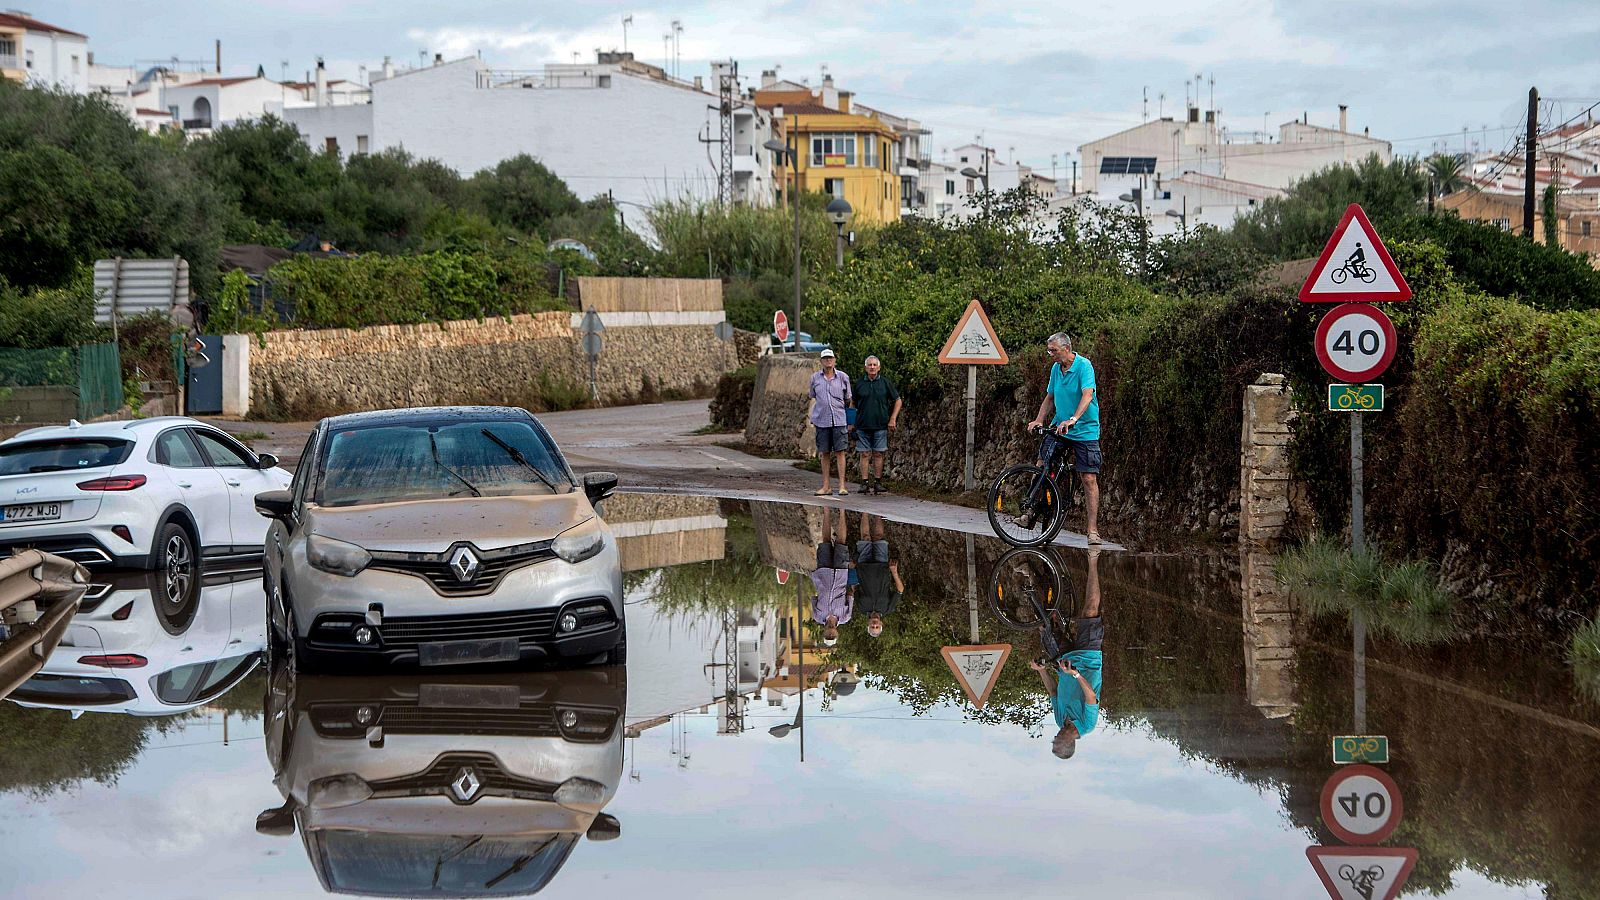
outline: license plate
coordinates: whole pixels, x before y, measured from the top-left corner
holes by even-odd
[[[486,709],[515,709],[519,707],[520,695],[516,685],[478,685],[422,684],[419,694],[419,706],[426,708],[438,708],[457,709],[467,708]]]
[[[513,661],[520,659],[519,645],[517,638],[422,643],[419,647],[419,664],[424,666],[468,664]]]
[[[23,504],[0,507],[0,522],[11,523],[11,522],[55,520],[61,518],[61,503],[39,503],[37,504]]]

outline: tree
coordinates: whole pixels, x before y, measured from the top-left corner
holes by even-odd
[[[1561,188],[1553,182],[1544,189],[1542,201],[1542,215],[1545,245],[1552,248],[1561,248],[1558,200]]]
[[[468,185],[478,204],[492,220],[529,233],[539,232],[550,219],[562,215],[576,215],[582,211],[582,203],[560,178],[532,156],[519,154],[473,176]]]
[[[1359,203],[1381,234],[1390,225],[1416,213],[1426,194],[1428,177],[1411,159],[1397,159],[1385,164],[1372,154],[1355,167],[1341,164],[1324,169],[1294,184],[1284,197],[1268,199],[1251,212],[1241,216],[1232,230],[1238,239],[1279,261],[1314,256],[1320,251],[1349,203]]]
[[[1466,184],[1460,157],[1448,154],[1437,154],[1428,158],[1425,163],[1426,172],[1432,181],[1439,196],[1447,195],[1463,188]]]

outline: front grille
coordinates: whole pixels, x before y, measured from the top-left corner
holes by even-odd
[[[378,721],[388,734],[415,735],[479,735],[537,737],[560,737],[553,707],[547,703],[514,710],[482,709],[448,709],[386,705]]]
[[[490,795],[530,798],[550,798],[558,785],[525,778],[506,772],[493,755],[485,753],[448,753],[441,756],[425,771],[412,775],[371,782],[374,796],[420,796],[442,794],[457,803],[469,803],[481,796]],[[463,801],[451,794],[450,785],[462,768],[470,768],[482,786],[472,800]]]
[[[479,550],[468,543],[458,543],[442,553],[412,553],[373,550],[369,568],[417,576],[426,579],[440,595],[451,597],[475,596],[491,593],[507,573],[520,567],[556,558],[548,540],[488,551]],[[479,567],[470,580],[461,581],[449,562],[458,549],[468,547],[479,558]]]
[[[515,637],[522,644],[549,641],[554,635],[557,609],[551,608],[517,612],[408,617],[385,617],[379,629],[384,648],[390,650],[415,651],[421,643]]]

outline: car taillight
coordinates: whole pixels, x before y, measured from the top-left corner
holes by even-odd
[[[136,475],[112,476],[78,483],[77,487],[81,490],[90,491],[125,491],[137,489],[147,483],[147,476],[135,474]]]
[[[109,655],[92,655],[79,657],[78,664],[110,668],[133,668],[144,667],[147,663],[147,658],[134,654],[113,654]]]

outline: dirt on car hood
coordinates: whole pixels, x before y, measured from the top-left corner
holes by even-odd
[[[370,549],[421,552],[442,552],[458,541],[467,541],[484,550],[553,538],[572,527],[593,517],[594,513],[583,492],[575,491],[566,494],[417,500],[339,508],[309,507],[311,532]]]

